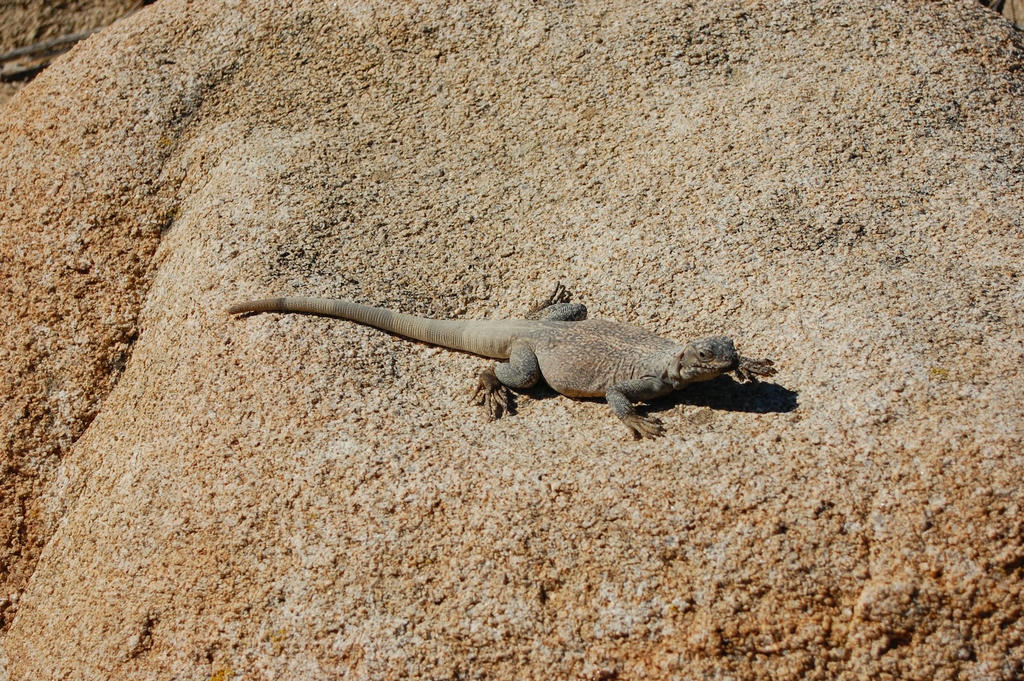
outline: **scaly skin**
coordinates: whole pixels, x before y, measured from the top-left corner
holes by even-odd
[[[532,310],[527,319],[483,320],[440,320],[423,318],[343,300],[296,297],[272,298],[232,305],[227,312],[234,314],[257,312],[293,312],[322,315],[350,320],[422,342],[492,358],[509,360],[481,371],[474,397],[495,419],[510,411],[513,398],[508,388],[519,390],[531,388],[542,378],[556,391],[569,397],[603,397],[635,437],[657,437],[664,433],[660,420],[638,414],[632,404],[655,399],[694,382],[706,381],[731,371],[742,381],[756,381],[757,377],[774,375],[772,360],[754,360],[738,356],[731,338],[707,337],[683,345],[634,326],[611,321],[586,319],[586,307],[569,302],[569,294],[560,283],[546,302]]]

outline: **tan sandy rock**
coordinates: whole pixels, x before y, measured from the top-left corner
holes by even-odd
[[[47,0],[17,0],[0,4],[0,54],[9,55],[14,51],[32,46],[40,46],[106,26],[143,5],[139,0],[66,0],[58,3]],[[58,54],[65,48],[54,44],[52,48],[16,58],[12,55],[11,61],[0,64],[0,106],[30,81],[36,68],[51,62],[54,53]]]
[[[1021,34],[978,3],[715,2],[656,4],[590,2],[533,7],[496,3],[190,3],[161,0],[60,59],[0,111],[0,366],[3,457],[2,675],[10,679],[516,678],[1015,679],[1024,674],[1024,455],[1024,339]],[[246,297],[285,293],[337,296],[438,316],[517,315],[562,279],[597,316],[633,322],[677,338],[728,333],[746,355],[774,357],[780,374],[759,387],[719,380],[654,406],[669,432],[661,441],[632,442],[604,405],[536,392],[521,398],[518,415],[491,424],[466,396],[481,359],[411,343],[340,320],[271,314],[233,320],[224,307]]]

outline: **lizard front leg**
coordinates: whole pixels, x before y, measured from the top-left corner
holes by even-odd
[[[660,420],[651,416],[642,416],[636,410],[632,403],[653,399],[664,395],[671,391],[671,387],[660,379],[650,377],[621,382],[606,390],[605,396],[608,403],[617,417],[628,427],[635,438],[653,438],[663,435],[664,429]]]
[[[536,385],[541,376],[538,360],[532,349],[526,343],[516,343],[511,346],[509,361],[485,369],[480,372],[473,398],[477,404],[485,406],[492,420],[514,411],[514,397],[509,389],[524,390]]]
[[[773,361],[769,359],[758,360],[740,356],[738,359],[737,367],[734,371],[740,382],[748,381],[753,383],[758,381],[758,377],[770,377],[776,373]]]

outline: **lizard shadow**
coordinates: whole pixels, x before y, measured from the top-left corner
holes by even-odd
[[[652,403],[653,411],[667,410],[680,405],[702,406],[717,410],[752,413],[786,413],[794,411],[798,406],[798,393],[773,382],[742,383],[729,376],[724,375],[710,381],[691,384],[684,389],[673,393]]]
[[[690,384],[683,389],[649,402],[643,411],[650,412],[666,411],[681,405],[704,406],[717,410],[754,413],[786,413],[794,411],[798,406],[798,393],[773,382],[740,383],[730,376],[724,375],[710,381]],[[557,392],[542,382],[533,388],[516,392],[534,399],[543,399],[560,396]],[[586,402],[605,403],[604,398],[575,398]],[[514,403],[508,413],[514,414],[516,409]]]

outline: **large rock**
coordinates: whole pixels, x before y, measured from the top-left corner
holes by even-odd
[[[823,678],[1013,679],[1023,674],[1024,492],[1024,359],[1022,39],[979,3],[587,3],[511,9],[501,4],[213,4],[164,0],[79,45],[0,111],[0,284],[3,477],[4,662],[8,678]],[[780,370],[773,383],[744,387],[724,378],[654,406],[670,432],[660,441],[633,442],[605,405],[537,393],[521,398],[519,414],[491,424],[465,395],[481,359],[411,343],[348,322],[283,314],[230,319],[224,307],[242,298],[287,292],[344,297],[437,316],[518,315],[562,279],[597,316],[633,322],[678,338],[728,333],[746,355],[774,357]]]

